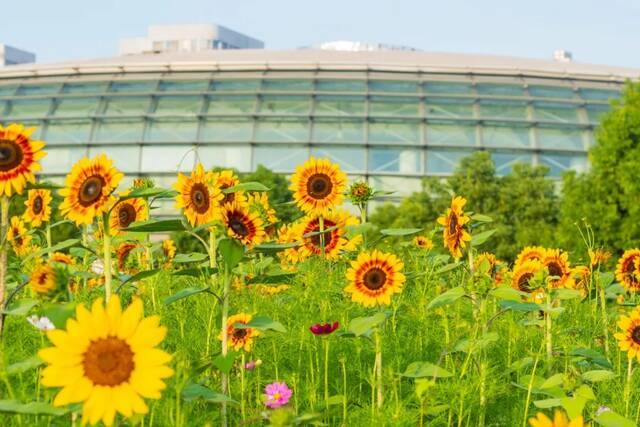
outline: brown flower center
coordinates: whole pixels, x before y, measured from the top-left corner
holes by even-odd
[[[223,193],[223,199],[220,204],[231,204],[235,199],[235,193]],[[225,184],[224,184],[220,186],[221,191],[231,187],[231,185]]]
[[[102,338],[91,342],[88,348],[84,354],[83,366],[85,375],[96,385],[109,386],[113,387],[129,380],[135,365],[134,360],[134,355],[129,345],[124,340],[111,336],[106,338]]]
[[[638,282],[635,271],[635,258],[637,257],[633,256],[635,257],[630,257],[626,262],[624,266],[623,270],[628,281],[632,284],[637,284]]]
[[[547,265],[547,268],[551,276],[562,277],[563,275],[563,271],[561,267],[557,262],[553,261]]]
[[[330,195],[333,187],[330,177],[325,174],[315,174],[310,177],[307,182],[307,193],[313,198],[318,200],[323,199]]]
[[[207,212],[210,206],[209,190],[205,184],[201,183],[197,183],[192,186],[190,195],[193,206],[195,211],[200,214],[203,214]]]
[[[317,248],[321,248],[321,236],[325,237],[324,238],[324,242],[325,248],[329,246],[333,239],[333,231],[325,231],[329,228],[333,228],[336,224],[332,221],[326,220],[325,219],[323,229],[324,229],[323,233],[319,233],[320,230],[319,223],[314,224],[312,228],[307,233],[318,233],[313,235],[309,238],[312,245]]]
[[[23,150],[15,141],[11,140],[4,139],[0,139],[0,172],[6,172],[12,170],[16,168],[22,163],[24,156]]]
[[[103,188],[105,187],[106,183],[103,177],[98,175],[93,175],[85,180],[82,184],[78,193],[79,202],[82,206],[87,207],[95,203],[99,200],[102,195]]]
[[[639,345],[640,345],[640,326],[635,326],[631,333],[631,337],[634,342]]]
[[[449,216],[449,218],[448,231],[449,235],[455,235],[457,231],[458,222],[458,218],[456,214],[452,211]]]
[[[39,194],[34,198],[32,207],[33,206],[32,210],[34,215],[38,215],[42,212],[44,207],[44,203],[42,198]]]
[[[246,329],[235,329],[234,327],[233,335],[232,333],[234,339],[240,340],[246,337],[248,333],[248,330]]]
[[[229,216],[228,223],[228,227],[238,236],[242,237],[246,237],[251,233],[240,214],[233,214]]]
[[[137,213],[135,208],[132,204],[128,203],[122,203],[119,208],[118,213],[118,223],[119,227],[124,228],[128,227],[130,224],[136,220]]]
[[[529,293],[531,292],[531,288],[530,287],[529,282],[535,274],[528,272],[521,275],[517,282],[518,287],[520,291]]]
[[[363,281],[364,285],[367,289],[375,291],[383,287],[386,281],[387,277],[386,273],[382,269],[375,267],[370,269],[364,274]]]

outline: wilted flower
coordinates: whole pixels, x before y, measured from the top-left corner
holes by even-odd
[[[432,249],[434,245],[433,244],[432,240],[424,236],[419,235],[421,236],[418,236],[414,237],[413,241],[414,245],[422,249],[428,250]]]
[[[316,324],[310,327],[309,330],[315,335],[325,336],[330,334],[334,332],[339,326],[339,322],[334,322],[333,324],[329,323],[321,324]]]
[[[38,329],[42,331],[46,331],[55,329],[54,324],[45,316],[40,317],[36,315],[31,316],[27,317],[27,321],[32,325]]]
[[[150,178],[146,177],[141,177],[143,178],[138,178],[134,179],[133,184],[133,188],[136,189],[146,189],[155,187],[155,185],[154,181]]]
[[[367,203],[374,196],[374,192],[367,182],[363,181],[357,181],[350,186],[348,190],[348,196],[351,202],[355,205],[362,205]]]
[[[265,405],[270,408],[274,409],[286,405],[289,401],[292,395],[292,390],[288,388],[287,384],[284,382],[273,382],[275,383],[268,384],[265,388],[265,396],[266,398]]]
[[[259,358],[258,360],[252,360],[248,362],[245,363],[244,368],[245,369],[250,371],[254,369],[262,364],[262,362]]]
[[[597,249],[595,250],[589,249],[588,252],[590,260],[590,264],[592,269],[599,265],[604,263],[610,259],[612,255],[611,252],[601,249]]]

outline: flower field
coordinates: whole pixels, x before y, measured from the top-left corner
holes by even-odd
[[[14,124],[0,128],[0,350],[0,426],[94,425],[183,426],[327,425],[334,426],[635,426],[640,419],[640,308],[635,308],[640,282],[640,250],[632,248],[617,255],[600,246],[588,225],[581,230],[585,247],[579,254],[538,246],[525,247],[507,263],[482,249],[494,236],[493,219],[469,206],[463,194],[452,195],[450,207],[426,227],[381,229],[367,221],[368,204],[382,194],[363,182],[349,182],[345,173],[327,159],[308,159],[290,179],[291,203],[300,211],[293,223],[282,222],[263,182],[242,182],[233,171],[208,171],[200,165],[188,174],[176,174],[174,188],[159,188],[143,177],[126,189],[117,164],[104,155],[78,161],[60,187],[36,180],[40,159],[46,155],[45,143],[29,137],[33,130]],[[180,218],[154,217],[156,204],[173,200]],[[191,241],[188,252],[178,239]]]

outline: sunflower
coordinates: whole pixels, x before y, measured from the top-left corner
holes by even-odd
[[[414,245],[420,249],[429,250],[433,248],[433,242],[428,238],[424,236],[419,235],[419,236],[414,237],[413,242]]]
[[[378,304],[383,305],[387,305],[391,303],[391,295],[402,292],[402,287],[406,279],[402,271],[404,264],[394,255],[375,250],[372,252],[363,252],[359,254],[356,260],[351,262],[351,266],[347,271],[346,276],[350,284],[345,289],[346,292],[351,294],[352,301],[360,303],[366,307]]]
[[[640,307],[636,307],[628,316],[621,316],[618,322],[618,326],[622,331],[614,334],[614,336],[618,341],[619,348],[623,351],[626,352],[629,359],[633,359],[635,356],[640,362]]]
[[[451,205],[443,216],[439,217],[437,221],[439,224],[444,226],[443,234],[444,246],[448,248],[452,256],[457,259],[462,256],[461,250],[466,246],[465,242],[470,241],[471,237],[464,227],[470,221],[469,217],[464,215],[463,208],[467,201],[462,197],[458,197],[453,198]]]
[[[48,222],[50,219],[51,211],[51,207],[50,205],[52,200],[51,191],[44,189],[33,189],[28,191],[28,196],[26,202],[25,200],[26,209],[24,213],[24,219],[34,227],[38,227],[44,222]]]
[[[593,269],[604,263],[610,259],[612,255],[611,252],[607,251],[603,249],[594,249],[596,250],[589,249],[588,251],[590,262],[591,269]]]
[[[355,225],[359,223],[355,217],[345,210],[330,210],[324,218],[323,230],[329,230],[323,232],[324,240],[324,252],[327,259],[336,260],[344,250],[354,250],[355,248],[346,237],[346,227],[350,225]],[[316,216],[306,216],[296,226],[296,230],[299,235],[296,239],[304,244],[299,248],[301,260],[313,255],[322,255],[321,237],[320,230],[320,218]]]
[[[43,158],[46,154],[42,149],[45,144],[43,141],[33,140],[30,137],[35,128],[27,128],[18,124],[11,124],[6,127],[0,126],[0,194],[8,197],[14,194],[22,194],[27,182],[34,183],[35,179],[34,172],[41,171],[41,166],[37,162]]]
[[[229,236],[238,240],[248,247],[252,247],[257,244],[261,243],[265,238],[265,233],[262,220],[257,213],[253,213],[238,204],[238,202],[233,202],[223,207],[222,216],[222,221],[226,228]]]
[[[580,291],[583,297],[587,295],[590,285],[591,268],[585,266],[576,266],[571,269],[572,280],[569,281],[569,286]]]
[[[30,286],[33,291],[39,294],[50,294],[57,287],[56,272],[52,266],[47,264],[42,264],[35,268],[35,269],[31,275],[29,281]]]
[[[268,196],[266,192],[255,192],[249,194],[247,198],[247,203],[251,210],[258,212],[267,224],[273,224],[278,222],[275,210],[270,206]]]
[[[531,281],[536,274],[545,267],[538,261],[530,260],[515,266],[512,276],[512,287],[522,292],[531,293],[535,290],[532,287]]]
[[[558,249],[548,249],[546,252],[541,262],[547,270],[550,276],[558,277],[555,279],[551,279],[551,284],[553,288],[569,287],[569,288],[573,287],[570,263],[568,259],[568,253],[565,252]]]
[[[233,171],[229,170],[222,170],[224,171],[217,172],[213,174],[213,179],[214,185],[218,187],[222,191],[240,184],[240,181]],[[244,195],[240,192],[234,192],[232,193],[223,193],[223,198],[220,202],[221,205],[229,204],[233,202],[238,198],[242,197]]]
[[[170,262],[175,257],[176,251],[176,247],[174,241],[170,239],[167,239],[162,242],[162,248],[163,254],[168,262]]]
[[[32,239],[32,235],[28,234],[22,218],[17,216],[13,216],[10,221],[10,225],[7,231],[7,239],[12,245],[14,252],[19,256],[25,256],[31,249],[30,243]]]
[[[111,213],[109,222],[111,235],[123,234],[122,229],[126,228],[135,221],[144,221],[148,219],[148,210],[146,201],[142,198],[129,198],[131,199],[126,199],[116,204]]]
[[[292,183],[289,189],[293,191],[293,196],[296,203],[303,211],[309,214],[324,215],[327,210],[341,203],[346,186],[346,176],[340,169],[338,165],[332,163],[327,159],[317,159],[312,157],[302,165],[297,167],[295,172],[291,178]]]
[[[235,324],[247,324],[251,321],[252,317],[251,315],[244,313],[240,313],[229,317],[226,324],[228,341],[230,345],[235,351],[243,349],[248,352],[250,351],[253,344],[253,338],[254,338],[260,335],[260,331],[253,328],[245,328],[241,329],[235,327]],[[220,337],[221,341],[223,339],[221,331]]]
[[[482,267],[487,268],[484,272],[494,280],[498,281],[499,274],[501,267],[504,263],[498,259],[494,254],[486,252],[479,254],[475,259],[474,264],[476,271]]]
[[[283,265],[288,263],[293,264],[303,261],[302,255],[300,250],[301,243],[299,240],[300,235],[299,228],[300,226],[298,222],[297,224],[284,224],[278,229],[277,236],[277,243],[282,244],[293,244],[297,246],[285,248],[284,250],[278,252],[277,254],[280,258]]]
[[[617,263],[616,272],[616,278],[628,291],[637,292],[640,290],[640,277],[638,274],[636,266],[636,261],[640,259],[640,249],[631,249],[625,251]]]
[[[129,256],[133,250],[137,248],[138,244],[130,242],[123,242],[117,247],[116,252],[117,263],[119,271],[123,272],[128,271],[132,271],[132,269],[128,267],[127,263]]]
[[[258,284],[254,286],[255,290],[263,295],[272,296],[284,292],[289,289],[289,286],[285,284],[277,285],[272,285]]]
[[[189,177],[180,173],[178,176],[178,181],[174,187],[179,193],[176,199],[176,207],[184,210],[184,214],[191,225],[202,225],[220,219],[220,210],[218,204],[224,197],[218,186],[214,185],[214,174],[211,172],[206,172],[201,164],[198,164]]]
[[[159,316],[143,317],[143,302],[137,298],[122,312],[119,296],[113,295],[105,308],[101,298],[94,301],[90,312],[82,303],[76,307],[76,318],[67,320],[67,330],[57,329],[46,332],[53,346],[40,350],[38,356],[49,365],[42,371],[42,385],[62,388],[53,401],[56,407],[74,403],[82,403],[82,424],[95,424],[101,420],[107,426],[113,425],[116,412],[128,418],[136,414],[145,414],[149,409],[142,398],[159,399],[165,386],[163,379],[173,376],[173,370],[167,366],[171,359],[170,355],[155,347],[162,342],[166,334],[166,328],[159,325]]]
[[[567,417],[562,411],[556,410],[554,415],[554,419],[552,420],[543,413],[542,412],[538,412],[535,417],[529,419],[529,423],[531,427],[583,427],[584,425],[583,417],[579,416],[570,421],[569,421]]]
[[[53,262],[57,262],[63,264],[69,265],[73,265],[75,264],[75,260],[70,255],[60,252],[54,252],[51,256],[50,260]]]
[[[542,260],[546,254],[546,250],[544,247],[536,246],[528,246],[523,249],[518,255],[514,264],[516,265],[520,265],[527,261],[542,261]]]
[[[64,215],[78,224],[91,224],[96,216],[101,214],[107,210],[113,201],[112,194],[124,175],[114,167],[112,160],[103,154],[92,159],[84,158],[77,162],[67,176],[65,182],[65,188],[61,189],[59,193],[64,199],[60,206],[60,211]]]

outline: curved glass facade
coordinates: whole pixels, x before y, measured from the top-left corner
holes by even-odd
[[[555,178],[568,169],[584,170],[587,166],[587,150],[593,142],[593,131],[601,114],[607,111],[609,98],[619,97],[620,83],[569,78],[535,78],[466,74],[329,71],[253,71],[137,73],[11,78],[0,78],[0,121],[4,124],[15,121],[38,127],[36,136],[47,141],[48,156],[42,161],[45,176],[54,179],[62,178],[79,158],[106,152],[129,177],[150,176],[166,187],[173,183],[177,171],[190,171],[197,159],[207,167],[231,167],[246,173],[261,164],[278,172],[289,173],[311,155],[331,158],[353,177],[367,177],[376,188],[394,190],[401,196],[419,188],[422,175],[445,176],[451,173],[460,159],[475,150],[491,151],[499,173],[507,173],[515,161],[547,165]]]

